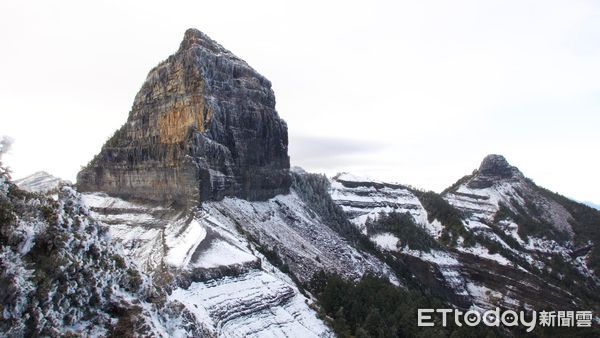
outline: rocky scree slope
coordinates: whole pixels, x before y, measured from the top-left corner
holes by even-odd
[[[199,201],[219,200],[228,195],[253,200],[264,200],[288,191],[290,183],[288,173],[289,165],[287,127],[275,110],[275,98],[270,82],[240,59],[198,30],[188,29],[177,52],[151,70],[136,98],[126,123],[107,141],[98,155],[78,174],[77,183],[79,191],[103,191],[113,196],[183,206],[196,206]]]

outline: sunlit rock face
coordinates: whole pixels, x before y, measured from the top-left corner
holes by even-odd
[[[79,173],[77,180],[78,188],[84,191],[102,191],[119,197],[188,206],[207,200],[219,200],[226,196],[233,196],[251,200],[263,200],[289,191],[290,180],[288,171],[289,167],[287,125],[278,115],[275,109],[275,97],[269,81],[240,59],[198,30],[188,29],[176,53],[152,69],[136,97],[127,121],[104,146],[91,163]]]

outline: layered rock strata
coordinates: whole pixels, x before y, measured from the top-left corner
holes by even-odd
[[[289,167],[287,125],[278,115],[275,109],[275,97],[269,81],[240,59],[198,30],[188,29],[177,52],[151,70],[135,100],[127,121],[106,143],[90,164],[78,174],[77,184],[80,191],[102,191],[118,197],[189,206],[205,200],[218,200],[228,195],[252,200],[263,200],[289,191]]]

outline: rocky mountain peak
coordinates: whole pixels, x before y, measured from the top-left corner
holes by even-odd
[[[184,37],[180,45],[179,51],[190,49],[193,46],[200,46],[209,50],[216,52],[221,50],[226,51],[223,47],[213,40],[207,35],[201,31],[197,29],[193,28],[188,28],[184,34]]]
[[[504,156],[495,154],[490,154],[485,157],[482,162],[479,168],[479,173],[488,176],[494,176],[504,178],[509,178],[519,171],[516,167],[511,166]]]
[[[127,121],[106,143],[91,163],[78,174],[77,187],[83,191],[102,191],[114,196],[130,199],[147,200],[164,204],[195,205],[201,201],[222,199],[225,195],[254,200],[267,199],[279,194],[288,192],[290,187],[287,126],[275,109],[275,97],[269,81],[240,59],[198,30],[188,28],[178,51],[151,70],[136,97]]]
[[[519,170],[518,168],[511,166],[504,156],[495,154],[490,154],[485,157],[475,175],[471,177],[467,184],[470,188],[479,189],[490,187],[496,182],[504,180],[520,180],[524,178],[523,174]]]

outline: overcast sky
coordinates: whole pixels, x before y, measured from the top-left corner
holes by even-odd
[[[300,1],[286,4],[282,1],[138,1],[1,1],[0,8],[0,135],[9,135],[16,141],[4,161],[12,167],[16,179],[42,169],[73,181],[81,165],[86,164],[118,126],[125,122],[135,95],[151,68],[177,50],[186,28],[195,27],[205,32],[272,81],[279,114],[289,123],[291,163],[310,171],[329,173],[347,171],[439,191],[476,168],[487,153],[500,153],[539,184],[576,199],[600,202],[600,1],[480,1]]]

